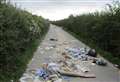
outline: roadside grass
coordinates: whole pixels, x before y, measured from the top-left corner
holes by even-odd
[[[40,39],[35,39],[37,40],[32,41],[28,48],[23,52],[21,56],[18,56],[20,57],[16,59],[16,63],[18,67],[17,67],[16,71],[15,69],[13,73],[13,70],[12,72],[10,71],[6,73],[2,72],[0,75],[2,78],[0,78],[0,82],[12,82],[13,79],[13,82],[19,82],[19,80],[22,75],[25,71],[25,70],[27,67],[27,65],[32,58],[34,54],[34,53],[37,49],[40,44],[44,38],[47,32],[45,32]]]
[[[78,35],[68,30],[63,28],[63,29],[72,35],[76,38],[81,41],[87,45],[91,48],[97,49],[96,50],[100,55],[101,56],[103,57],[113,64],[115,64],[120,65],[120,61],[118,57],[114,57],[114,55],[112,55],[112,54],[108,52],[103,50],[96,45],[92,40],[85,38],[81,37],[83,36],[78,36]]]
[[[1,74],[0,75],[1,76],[3,77],[0,79],[0,82],[9,82],[13,80],[15,82],[17,82],[20,77],[22,74],[23,72],[24,74],[25,68],[26,68],[29,61],[32,57],[34,52],[35,52],[36,49],[39,43],[38,44],[38,40],[34,41],[33,41],[25,51],[25,52],[22,53],[25,55],[19,56],[19,60],[17,57],[16,63],[19,67],[15,70],[14,71],[14,72],[9,71],[9,72]],[[18,63],[18,61],[19,61],[19,62]],[[8,75],[9,74],[11,75]],[[14,77],[13,78],[13,76],[14,76]]]

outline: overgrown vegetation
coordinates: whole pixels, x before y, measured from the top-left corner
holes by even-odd
[[[106,11],[92,13],[80,15],[78,16],[72,16],[74,15],[69,16],[69,18],[58,21],[54,21],[51,23],[64,27],[62,28],[68,31],[81,40],[88,44],[92,47],[96,48],[103,56],[113,63],[118,64],[120,65],[120,34],[120,2],[116,1],[118,2],[113,2],[113,4],[107,4],[107,7],[110,7],[105,10]]]
[[[14,82],[18,82],[17,81],[22,74],[25,70],[26,66],[28,62],[32,57],[33,53],[37,47],[44,34],[47,32],[49,24],[46,20],[39,16],[40,17],[31,14],[31,13],[28,12],[20,9],[11,5],[10,3],[4,3],[4,0],[0,1],[0,82],[10,82],[10,80],[14,80]]]

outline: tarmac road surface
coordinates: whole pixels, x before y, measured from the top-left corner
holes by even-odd
[[[65,47],[86,47],[90,48],[89,47],[85,45],[85,44],[78,40],[68,33],[63,30],[64,29],[57,27],[59,26],[51,25],[50,24],[50,28],[46,36],[34,54],[34,55],[31,61],[29,62],[28,67],[26,70],[27,72],[27,70],[40,68],[42,63],[49,62],[50,62],[49,58],[58,57],[62,51],[63,51]],[[108,62],[108,66],[104,66],[106,67],[95,65],[96,66],[89,65],[89,66],[91,70],[96,76],[96,78],[88,78],[72,77],[65,77],[66,80],[62,81],[65,82],[120,82],[120,77],[119,73],[120,74],[118,69],[114,67],[111,63]],[[50,41],[50,38],[55,38],[59,40],[57,41]],[[52,45],[56,47],[56,48],[49,49],[49,45],[50,46]],[[65,45],[62,45],[63,44]]]

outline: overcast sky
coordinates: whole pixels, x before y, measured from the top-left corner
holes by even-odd
[[[86,13],[97,11],[101,11],[103,8],[104,10],[105,4],[113,2],[113,0],[9,0],[13,3],[16,3],[19,8],[20,6],[20,8],[28,10],[28,11],[33,13],[34,14],[43,16],[45,18],[52,20],[59,20],[67,17],[71,14],[76,15]]]

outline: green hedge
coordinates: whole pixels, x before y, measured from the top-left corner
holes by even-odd
[[[108,6],[109,8],[104,11],[100,12],[91,13],[75,16],[72,15],[65,19],[58,21],[52,21],[52,23],[63,27],[66,30],[71,32],[75,34],[86,41],[92,44],[97,46],[98,47],[102,50],[104,51],[102,52],[106,51],[112,54],[107,56],[104,55],[104,57],[105,57],[114,63],[119,64],[120,64],[120,36],[119,38],[120,32],[120,2],[113,2],[113,4],[108,4]]]
[[[49,24],[46,20],[39,16],[40,17],[31,14],[31,13],[28,12],[20,9],[16,7],[14,7],[9,3],[4,3],[0,2],[0,82],[10,82],[11,79],[16,80],[21,76],[25,69],[26,65],[32,56],[40,40],[41,38],[42,40],[43,35],[47,32]]]

